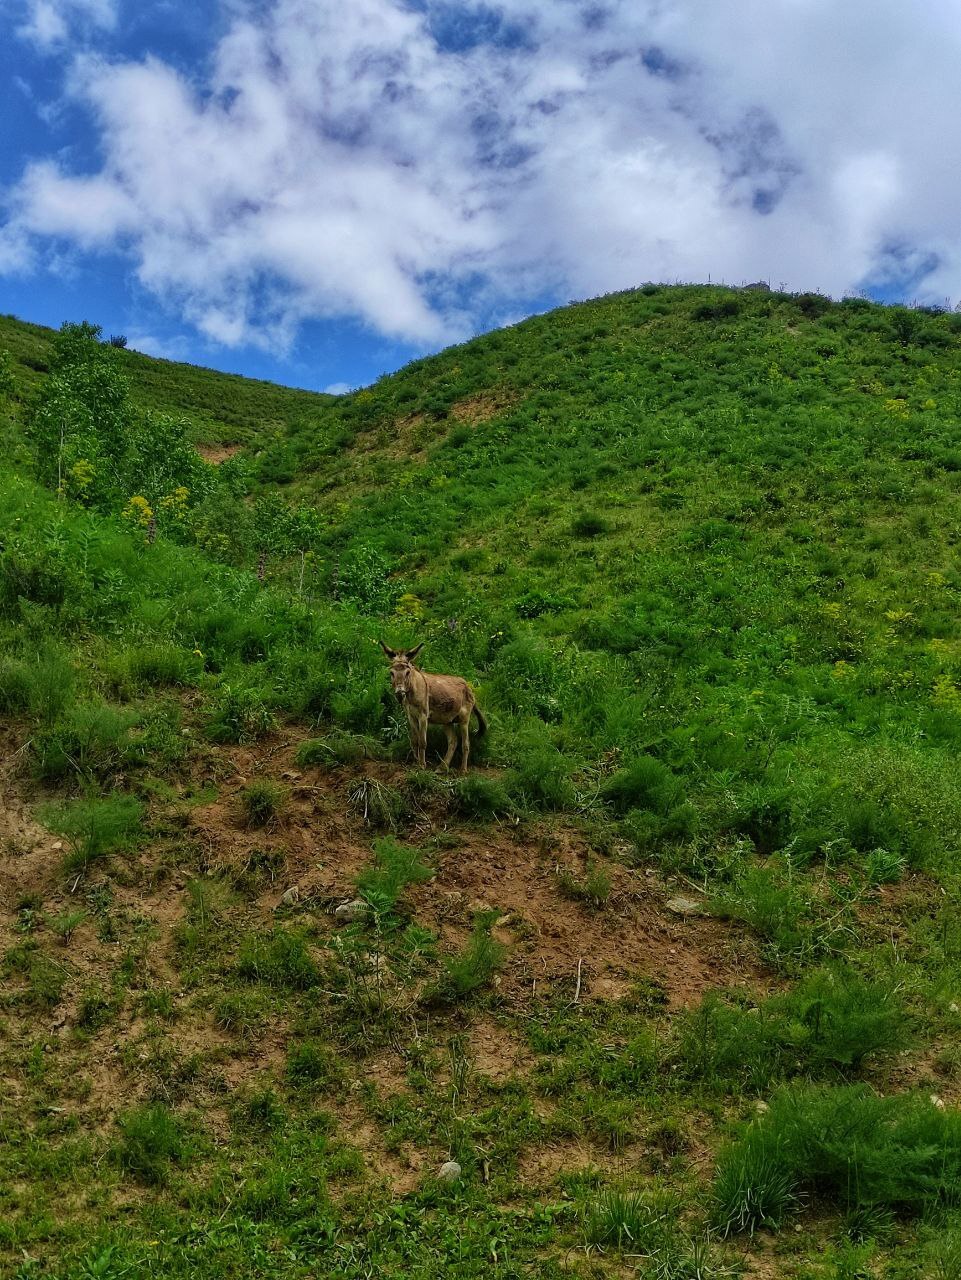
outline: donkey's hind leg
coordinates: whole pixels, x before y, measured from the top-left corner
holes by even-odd
[[[453,726],[445,723],[444,728],[447,738],[447,750],[442,760],[442,767],[445,771],[448,770],[457,746],[457,734]]]

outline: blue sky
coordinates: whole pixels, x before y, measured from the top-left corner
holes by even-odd
[[[961,12],[953,0],[930,0],[922,9],[890,0],[730,0],[499,0],[484,4],[397,0],[0,0],[0,309],[46,324],[87,317],[149,352],[318,389],[359,386],[423,353],[553,305],[651,280],[768,280],[776,286],[954,303],[961,294],[961,160],[957,130]]]

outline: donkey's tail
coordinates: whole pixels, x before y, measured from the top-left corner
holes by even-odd
[[[477,736],[480,737],[487,731],[487,721],[482,713],[476,703],[475,703],[472,710],[474,715],[476,715],[478,722]]]

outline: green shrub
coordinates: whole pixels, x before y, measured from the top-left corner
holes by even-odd
[[[51,929],[63,945],[68,944],[74,932],[87,919],[87,913],[82,909],[65,910],[50,921]]]
[[[224,684],[217,693],[206,729],[207,736],[216,743],[245,743],[255,741],[273,728],[274,720],[261,691],[251,686]]]
[[[259,1002],[246,993],[228,993],[217,1000],[214,1010],[214,1017],[217,1027],[248,1039],[259,1029],[263,1021],[263,1012]]]
[[[262,828],[271,826],[282,811],[288,795],[286,789],[269,779],[264,779],[250,784],[240,793],[239,802],[243,820],[247,828]]]
[[[30,695],[29,668],[27,664],[7,656],[1,656],[0,661],[0,714],[11,715],[24,713],[29,709]]]
[[[242,977],[280,989],[307,990],[319,984],[323,975],[311,955],[304,933],[276,927],[272,932],[247,936],[241,943],[238,958],[238,971]]]
[[[778,1147],[756,1133],[749,1133],[740,1143],[723,1153],[718,1163],[713,1190],[716,1222],[724,1234],[747,1232],[752,1234],[761,1227],[777,1229],[796,1204],[795,1183],[790,1170],[780,1161]]]
[[[298,746],[295,756],[296,763],[302,767],[316,766],[327,767],[358,764],[365,759],[381,759],[385,753],[377,740],[363,735],[339,731],[335,731],[320,738],[306,740]]]
[[[138,685],[165,687],[183,685],[193,683],[199,673],[199,659],[173,644],[158,642],[151,644],[135,646],[128,650],[125,656],[126,669],[131,679]]]
[[[93,862],[118,849],[136,842],[142,834],[143,805],[134,797],[116,794],[102,799],[92,798],[45,806],[41,811],[41,818],[48,827],[65,837],[71,847],[71,851],[64,860],[63,867],[67,874],[84,871]]]
[[[574,535],[581,538],[594,538],[610,531],[612,527],[611,522],[598,512],[582,512],[572,521],[571,530]]]
[[[310,1040],[300,1042],[289,1050],[286,1069],[287,1078],[295,1085],[319,1089],[330,1089],[343,1083],[344,1077],[343,1067],[338,1057],[326,1046]]]
[[[5,978],[14,973],[26,981],[27,989],[23,998],[27,1004],[39,1009],[46,1009],[59,1003],[68,974],[62,965],[53,960],[32,940],[10,949],[5,953],[0,971]]]
[[[636,1257],[655,1254],[671,1241],[680,1205],[673,1196],[614,1187],[603,1190],[584,1210],[584,1237],[588,1244],[614,1247]]]
[[[472,819],[485,820],[511,812],[512,805],[505,786],[497,779],[475,772],[454,780],[452,791],[454,803],[458,812]]]
[[[708,321],[732,319],[738,316],[740,312],[740,302],[735,298],[725,298],[716,301],[699,304],[692,310],[692,316],[695,321]]]
[[[107,782],[136,760],[136,744],[130,734],[137,719],[136,715],[106,704],[84,703],[70,708],[59,722],[39,732],[34,738],[33,749],[38,775],[44,782],[55,783],[74,775],[89,781]]]
[[[820,970],[805,977],[792,991],[770,998],[754,1010],[730,1004],[711,992],[698,1008],[681,1017],[678,1050],[682,1068],[698,1078],[727,1085],[736,1083],[755,1091],[764,1091],[774,1081],[801,1074],[816,1078],[857,1072],[867,1057],[894,1053],[905,1043],[908,1026],[906,1016],[893,984],[864,979],[848,968]]]
[[[453,1001],[464,999],[489,982],[506,957],[508,948],[492,937],[491,928],[496,913],[483,913],[477,919],[468,944],[461,953],[443,958],[444,972],[439,982],[438,993],[442,998]]]
[[[406,796],[399,790],[374,778],[364,778],[352,786],[348,795],[348,811],[362,819],[365,826],[375,829],[396,832],[403,826],[410,814],[410,805]]]
[[[606,904],[610,896],[612,881],[610,873],[605,867],[592,863],[582,877],[560,869],[557,874],[558,887],[565,896],[575,901],[581,901],[595,908],[601,908]]]
[[[574,806],[575,794],[571,779],[571,762],[542,732],[529,729],[518,735],[514,755],[514,764],[506,779],[508,794],[522,807],[547,810],[564,810]]]
[[[713,901],[714,909],[723,917],[743,921],[764,939],[772,959],[779,962],[796,963],[803,959],[809,959],[830,950],[836,943],[835,934],[818,928],[813,905],[789,870],[785,872],[777,865],[747,867],[733,885],[720,891]]]
[[[863,1085],[810,1086],[785,1089],[772,1099],[769,1111],[747,1128],[719,1157],[714,1189],[717,1222],[726,1231],[752,1230],[759,1225],[777,1225],[802,1194],[810,1194],[848,1210],[864,1205],[890,1209],[898,1213],[917,1214],[961,1202],[961,1113],[936,1107],[926,1094],[879,1097]]]
[[[121,1136],[114,1153],[122,1168],[147,1184],[162,1185],[167,1179],[170,1164],[182,1161],[186,1151],[186,1143],[182,1128],[176,1117],[160,1102],[139,1107],[124,1114],[117,1121]]]
[[[662,816],[669,814],[683,799],[682,785],[670,768],[654,757],[645,755],[638,757],[616,773],[605,784],[601,794],[621,815],[632,809],[646,809]]]
[[[398,843],[389,837],[373,842],[374,865],[364,869],[357,879],[357,888],[362,898],[370,905],[378,920],[385,922],[391,917],[404,890],[410,884],[421,883],[429,879],[435,874],[432,868],[420,860],[419,852],[415,849]]]

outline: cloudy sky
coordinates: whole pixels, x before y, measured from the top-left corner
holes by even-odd
[[[146,351],[321,389],[362,384],[418,355],[552,305],[653,280],[769,280],[774,286],[954,303],[961,295],[961,4],[947,0],[513,0],[477,4],[412,0],[0,0],[0,309],[47,324],[88,317]]]

